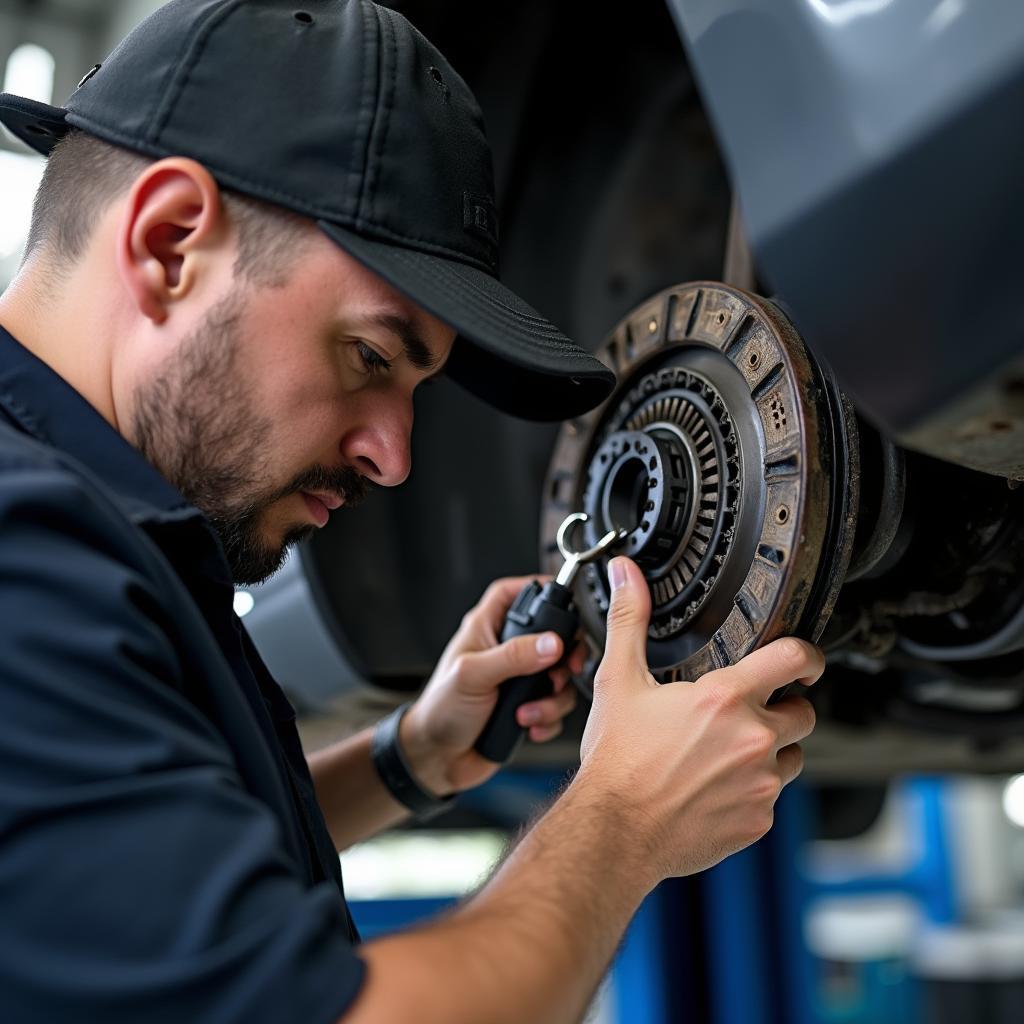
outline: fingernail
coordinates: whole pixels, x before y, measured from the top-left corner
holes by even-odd
[[[558,641],[557,636],[553,633],[545,633],[538,636],[536,643],[536,649],[538,654],[542,657],[550,657],[556,653],[558,646]]]
[[[610,584],[613,591],[617,590],[625,584],[627,578],[625,564],[621,559],[613,559],[609,564],[608,571]]]

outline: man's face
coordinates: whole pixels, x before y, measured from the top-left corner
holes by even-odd
[[[455,332],[398,293],[313,227],[284,286],[259,288],[241,280],[205,313],[199,324],[136,388],[130,438],[182,493],[208,516],[221,538],[237,584],[261,582],[281,566],[287,547],[326,524],[331,509],[359,502],[372,485],[393,486],[403,482],[411,468],[412,393],[417,383],[437,372],[449,354]]]

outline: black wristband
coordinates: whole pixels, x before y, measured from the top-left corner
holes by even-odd
[[[380,721],[375,727],[371,744],[371,758],[384,784],[395,799],[409,810],[420,820],[428,820],[448,809],[455,802],[455,795],[436,797],[424,790],[414,776],[406,760],[399,741],[399,731],[401,720],[411,704],[405,703]]]

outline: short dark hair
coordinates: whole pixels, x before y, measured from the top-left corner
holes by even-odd
[[[113,199],[125,192],[153,159],[111,144],[76,129],[63,138],[50,153],[34,202],[30,231],[25,250],[25,260],[38,251],[47,253],[57,266],[76,263],[84,253],[94,224]],[[222,202],[229,219],[237,228],[239,249],[235,270],[237,275],[265,288],[285,285],[294,262],[295,248],[311,223],[291,211],[221,188]]]

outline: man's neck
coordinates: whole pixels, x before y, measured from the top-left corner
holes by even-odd
[[[98,320],[95,308],[95,292],[90,295],[80,274],[72,273],[60,280],[50,273],[39,256],[30,259],[22,268],[15,280],[0,297],[0,323],[19,343],[47,365],[85,398],[114,428],[119,430],[112,388],[110,338]]]

